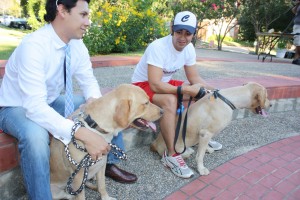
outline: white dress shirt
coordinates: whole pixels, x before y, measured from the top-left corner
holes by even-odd
[[[27,117],[47,130],[56,138],[60,139],[63,143],[68,144],[71,138],[71,130],[74,122],[68,119],[66,119],[49,106],[61,93],[64,87],[63,63],[65,55],[64,48],[65,44],[58,36],[50,23],[38,30],[25,36],[20,44],[11,55],[5,67],[5,73],[0,90],[0,106],[21,106],[25,108]],[[77,81],[86,100],[91,97],[97,98],[101,96],[100,88],[97,81],[94,76],[88,51],[82,40],[72,40],[69,42],[71,54],[71,72],[73,76]]]

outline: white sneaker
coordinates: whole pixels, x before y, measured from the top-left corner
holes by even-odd
[[[222,144],[219,143],[215,141],[211,140],[210,140],[208,144],[213,150],[217,151],[222,149]]]
[[[166,150],[163,155],[161,160],[164,165],[164,166],[169,167],[174,174],[182,178],[189,178],[193,176],[194,174],[192,170],[188,167],[180,154],[179,154],[175,156],[168,156]]]

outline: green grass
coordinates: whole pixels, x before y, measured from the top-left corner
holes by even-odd
[[[114,55],[119,56],[117,55],[128,56],[142,56],[145,50],[146,49],[140,49],[142,50],[133,51],[135,52],[120,53],[113,53],[109,55]]]
[[[22,39],[28,32],[29,31],[22,31],[14,29],[11,29],[4,26],[0,26],[0,60],[7,60],[10,56],[14,50],[19,44]]]
[[[28,31],[20,31],[22,30],[8,28],[0,25],[0,60],[7,60],[10,56],[14,50],[19,44],[24,36],[30,32]],[[141,56],[144,52],[144,50],[139,50],[139,51],[124,53],[115,53],[109,55],[113,55],[132,56]]]
[[[8,45],[10,44],[6,45],[2,44],[2,43],[1,41],[0,48],[0,60],[7,60],[12,53],[16,47],[17,46],[12,45]]]

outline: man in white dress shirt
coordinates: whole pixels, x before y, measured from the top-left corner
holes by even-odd
[[[73,121],[64,117],[65,101],[64,95],[61,93],[64,87],[64,69],[63,65],[65,56],[65,46],[68,44],[70,48],[71,60],[71,73],[78,83],[83,95],[74,95],[74,105],[75,109],[85,102],[102,96],[97,81],[94,77],[89,54],[86,47],[81,39],[90,25],[89,16],[88,0],[47,0],[46,7],[45,21],[50,22],[38,30],[24,37],[22,41],[9,58],[0,91],[0,128],[6,133],[10,134],[18,139],[18,146],[21,157],[20,162],[25,184],[29,198],[32,200],[51,200],[49,159],[50,155],[49,144],[49,133],[65,144],[69,143],[71,139],[71,131],[75,124]],[[109,152],[110,147],[104,138],[84,127],[79,127],[75,133],[75,138],[83,142],[88,152],[94,160]],[[133,177],[135,182],[137,177]]]

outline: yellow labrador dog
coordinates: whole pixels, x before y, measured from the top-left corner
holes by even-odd
[[[111,141],[114,135],[128,127],[132,123],[147,125],[151,128],[153,123],[146,123],[158,120],[164,112],[159,107],[151,103],[147,95],[143,90],[136,86],[128,84],[122,84],[117,88],[92,102],[84,105],[72,114],[72,119],[77,118],[88,128],[101,135],[105,138],[107,142]],[[85,193],[84,189],[77,195],[70,195],[66,190],[66,186],[69,178],[76,168],[76,166],[69,162],[65,152],[65,145],[58,140],[53,138],[50,145],[51,153],[50,161],[51,177],[51,188],[53,199],[72,199],[74,198],[84,200],[85,198]],[[97,179],[98,190],[101,195],[101,200],[110,200],[115,199],[108,195],[105,185],[105,179],[106,155],[99,162],[89,167],[89,170],[87,179],[92,179],[95,175]],[[69,145],[69,151],[72,158],[78,163],[88,154],[77,149],[72,142]],[[82,184],[84,173],[83,167],[75,176],[71,187],[76,191]],[[92,128],[88,121],[92,121],[96,127]],[[79,141],[76,141],[82,146],[84,144]]]
[[[244,108],[249,109],[255,113],[265,116],[266,115],[265,108],[269,108],[271,106],[267,96],[267,90],[262,85],[252,82],[242,86],[235,87],[219,90],[219,97],[217,93],[211,93],[202,98],[191,105],[188,111],[188,121],[185,141],[187,149],[185,157],[188,157],[193,151],[190,147],[198,144],[196,159],[198,171],[201,175],[209,175],[209,170],[203,165],[203,160],[206,150],[211,154],[214,150],[207,145],[210,139],[225,128],[231,122],[234,109],[242,109]],[[151,150],[156,151],[162,156],[166,146],[160,133],[155,141],[151,145]],[[182,137],[180,132],[176,147],[177,152],[182,152],[184,148]],[[221,99],[225,96],[224,100]]]

